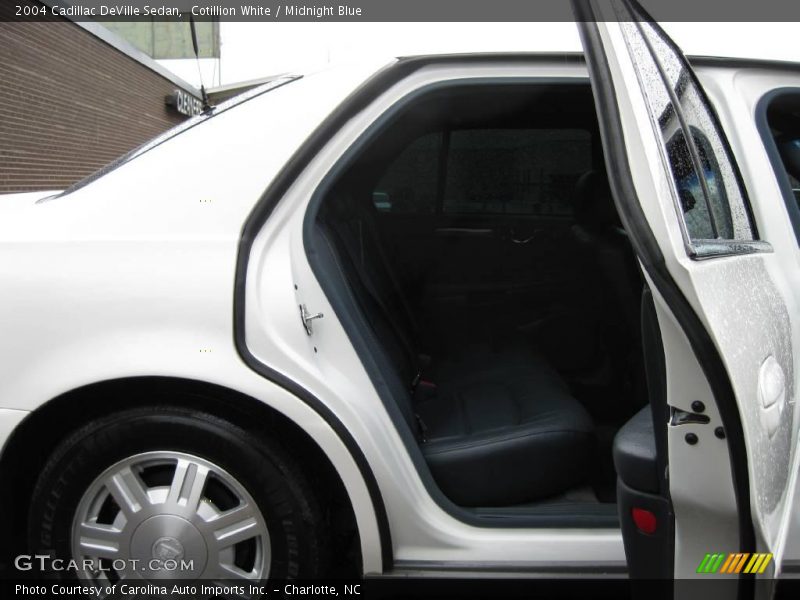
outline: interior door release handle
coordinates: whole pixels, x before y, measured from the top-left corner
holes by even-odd
[[[511,241],[516,244],[526,244],[533,240],[536,236],[532,235],[526,238],[520,239],[513,237],[511,237]]]
[[[513,228],[510,231],[509,239],[516,244],[526,244],[532,241],[539,233],[542,229],[534,229],[533,233],[527,237],[517,237]]]
[[[434,233],[437,235],[446,236],[480,237],[486,237],[493,236],[495,232],[490,228],[455,227],[440,227],[435,229]]]

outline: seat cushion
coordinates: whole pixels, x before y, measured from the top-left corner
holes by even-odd
[[[437,383],[445,384],[451,381],[461,381],[464,377],[486,379],[504,378],[508,375],[533,370],[537,378],[544,378],[552,385],[567,390],[566,385],[556,371],[551,368],[547,360],[519,333],[513,332],[502,335],[466,338],[458,342],[444,341],[432,358],[431,364],[423,369],[423,377]]]
[[[496,366],[490,371],[463,372],[460,377],[438,383],[436,394],[416,406],[416,410],[425,428],[426,441],[421,446],[433,475],[443,492],[454,502],[462,506],[505,506],[538,500],[561,492],[584,481],[594,447],[593,424],[587,412],[569,393],[554,371],[543,362],[535,361],[525,368]]]
[[[354,310],[361,316],[367,340],[386,366],[383,376],[390,385],[404,419],[417,437],[432,473],[445,495],[461,506],[509,506],[552,496],[582,481],[590,458],[593,438],[591,421],[554,370],[543,359],[530,350],[522,337],[476,327],[454,330],[453,339],[443,340],[433,356],[423,359],[411,320],[398,317],[404,308],[402,300],[390,299],[393,282],[388,278],[381,283],[376,275],[384,267],[372,263],[377,254],[367,250],[365,228],[359,219],[341,222],[341,215],[330,222],[318,218],[313,252],[323,270],[341,276],[345,284],[338,293],[353,303]],[[420,385],[420,377],[436,385]]]

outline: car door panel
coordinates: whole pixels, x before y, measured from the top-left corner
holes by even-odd
[[[784,373],[794,373],[790,318],[782,295],[769,273],[766,262],[774,256],[741,256],[734,260],[721,259],[714,265],[703,265],[694,276],[695,288],[733,383],[749,443],[756,516],[761,522],[766,543],[772,546],[777,540],[777,523],[773,522],[789,479],[793,440],[791,410],[784,410],[788,399],[794,399],[793,381],[785,379]],[[762,387],[776,388],[779,381],[783,381],[783,392],[766,390],[770,396],[763,396]],[[765,407],[760,397],[773,401],[770,407]],[[776,410],[765,418],[765,410]]]
[[[768,241],[758,239],[736,163],[715,114],[684,57],[661,29],[633,2],[605,0],[578,5],[578,10],[589,8],[592,20],[608,22],[597,24],[598,36],[584,35],[587,53],[594,53],[609,64],[609,79],[593,78],[594,86],[613,89],[621,116],[631,168],[630,173],[649,226],[660,234],[659,244],[668,271],[712,339],[730,381],[747,450],[750,498],[740,498],[739,512],[751,510],[760,550],[774,551],[776,568],[780,569],[780,551],[787,507],[786,496],[794,453],[793,419],[794,391],[790,376],[794,370],[793,317],[787,307],[785,263],[772,252]],[[706,406],[709,423],[688,425],[673,418],[668,426],[670,485],[676,520],[675,576],[691,576],[690,566],[699,563],[716,526],[719,540],[725,539],[725,520],[702,527],[690,527],[693,507],[702,506],[713,516],[713,505],[725,504],[723,485],[711,486],[702,474],[727,461],[715,451],[727,432],[719,427],[718,406]],[[699,410],[693,389],[680,380],[687,369],[666,352],[670,410],[690,414]],[[631,154],[639,144],[652,153],[647,160]],[[757,548],[730,548],[728,552],[753,551]],[[670,308],[662,303],[661,312],[667,314]],[[618,206],[628,200],[616,197]],[[685,489],[694,482],[695,490]]]

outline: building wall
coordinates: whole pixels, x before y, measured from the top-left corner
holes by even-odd
[[[0,193],[56,189],[62,189],[90,174],[109,162],[186,118],[166,106],[163,98],[176,88],[175,84],[70,21],[52,22],[12,22],[14,6],[20,2],[0,2]]]

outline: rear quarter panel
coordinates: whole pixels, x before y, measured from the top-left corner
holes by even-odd
[[[148,375],[188,378],[225,386],[265,402],[294,420],[320,444],[342,477],[354,506],[361,536],[365,572],[380,571],[380,541],[368,491],[349,452],[327,423],[305,403],[249,369],[240,359],[233,342],[233,296],[238,242],[245,219],[270,181],[309,134],[377,66],[367,65],[326,71],[289,84],[247,102],[181,134],[69,195],[36,203],[31,198],[0,209],[0,410],[34,411],[54,397],[87,384],[112,379]],[[108,399],[109,412],[114,409],[114,398]]]

